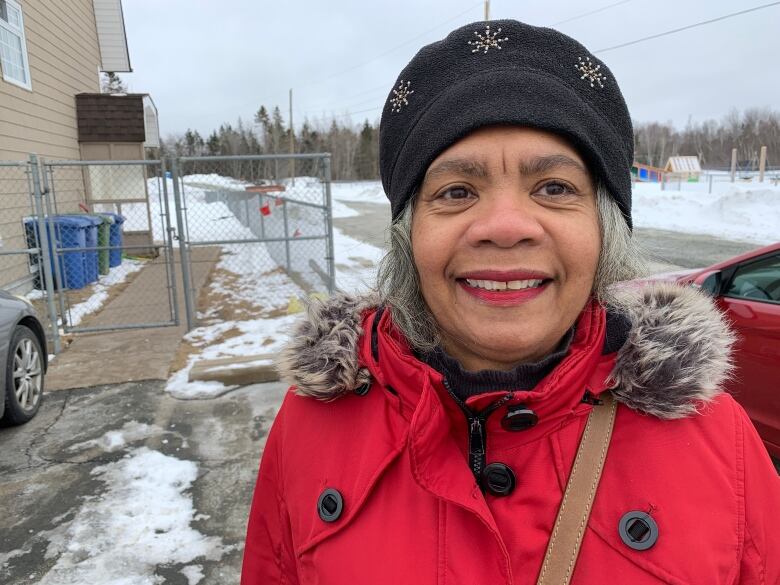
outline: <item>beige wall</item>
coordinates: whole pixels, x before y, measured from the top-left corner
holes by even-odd
[[[22,8],[32,89],[29,91],[0,79],[0,160],[25,160],[31,152],[50,159],[80,159],[77,132],[75,97],[77,93],[99,91],[98,71],[100,56],[92,0],[17,0]],[[26,181],[19,176],[19,171],[0,168],[0,237],[3,243],[0,251],[25,247],[22,229],[22,218],[30,213]],[[26,256],[0,256],[0,286],[22,279],[29,273]],[[83,181],[68,181],[57,192],[58,212],[73,212],[84,198]]]
[[[23,159],[31,152],[50,158],[79,158],[75,103],[76,93],[99,91],[98,71],[100,55],[91,0],[22,0],[20,4],[23,12],[32,87],[32,92],[7,82],[0,77],[0,159]]]

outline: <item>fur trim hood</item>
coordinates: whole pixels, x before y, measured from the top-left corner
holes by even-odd
[[[725,319],[710,298],[692,288],[666,283],[653,283],[638,289],[627,289],[621,292],[616,310],[628,319],[630,326],[627,340],[619,350],[609,384],[616,399],[630,408],[664,419],[680,418],[692,414],[722,391],[720,387],[727,378],[732,368],[730,353],[734,338]],[[371,380],[370,372],[358,364],[358,343],[362,333],[362,313],[380,303],[376,294],[360,297],[338,294],[325,301],[313,300],[307,310],[308,316],[296,325],[290,340],[281,353],[277,365],[284,380],[295,387],[298,394],[326,401],[333,400]]]

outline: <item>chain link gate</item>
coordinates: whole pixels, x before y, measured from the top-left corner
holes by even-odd
[[[172,228],[170,218],[170,202],[164,162],[157,160],[104,161],[58,161],[41,163],[46,220],[52,233],[53,275],[62,327],[65,333],[80,333],[171,326],[179,324]]]
[[[203,272],[208,270],[213,284],[215,270],[220,282],[229,281],[234,290],[251,286],[249,281],[258,275],[275,276],[282,273],[305,292],[333,292],[335,279],[331,202],[330,154],[286,155],[180,157],[172,161],[173,189],[177,207],[188,329],[193,329],[199,314],[209,309],[202,300],[195,298],[196,282],[204,282]],[[249,306],[257,300],[245,295]],[[262,313],[263,307],[252,307],[249,311],[258,310]]]

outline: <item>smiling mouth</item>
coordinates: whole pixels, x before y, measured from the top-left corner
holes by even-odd
[[[471,287],[491,291],[513,291],[537,288],[543,285],[547,279],[512,280],[508,281],[484,280],[466,278],[461,280]]]
[[[476,273],[456,279],[463,291],[480,302],[497,307],[512,307],[533,300],[544,292],[553,279],[541,274],[516,274],[487,271],[483,273]]]

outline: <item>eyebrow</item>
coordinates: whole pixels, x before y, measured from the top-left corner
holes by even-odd
[[[475,178],[487,178],[489,174],[486,163],[469,159],[450,159],[441,162],[430,168],[425,174],[424,181],[434,179],[442,175],[453,174]],[[554,155],[535,157],[527,161],[521,161],[518,168],[521,175],[530,176],[541,174],[557,168],[566,167],[574,169],[583,173],[590,174],[585,166],[576,160],[566,155],[558,154]]]
[[[450,159],[441,162],[428,169],[423,180],[424,182],[435,178],[442,175],[455,174],[475,178],[487,178],[489,174],[486,165],[481,162],[468,159]]]
[[[541,174],[554,169],[564,167],[572,168],[588,175],[588,170],[579,162],[565,155],[558,154],[548,156],[536,157],[527,161],[521,161],[519,165],[519,170],[522,175],[534,175]]]

